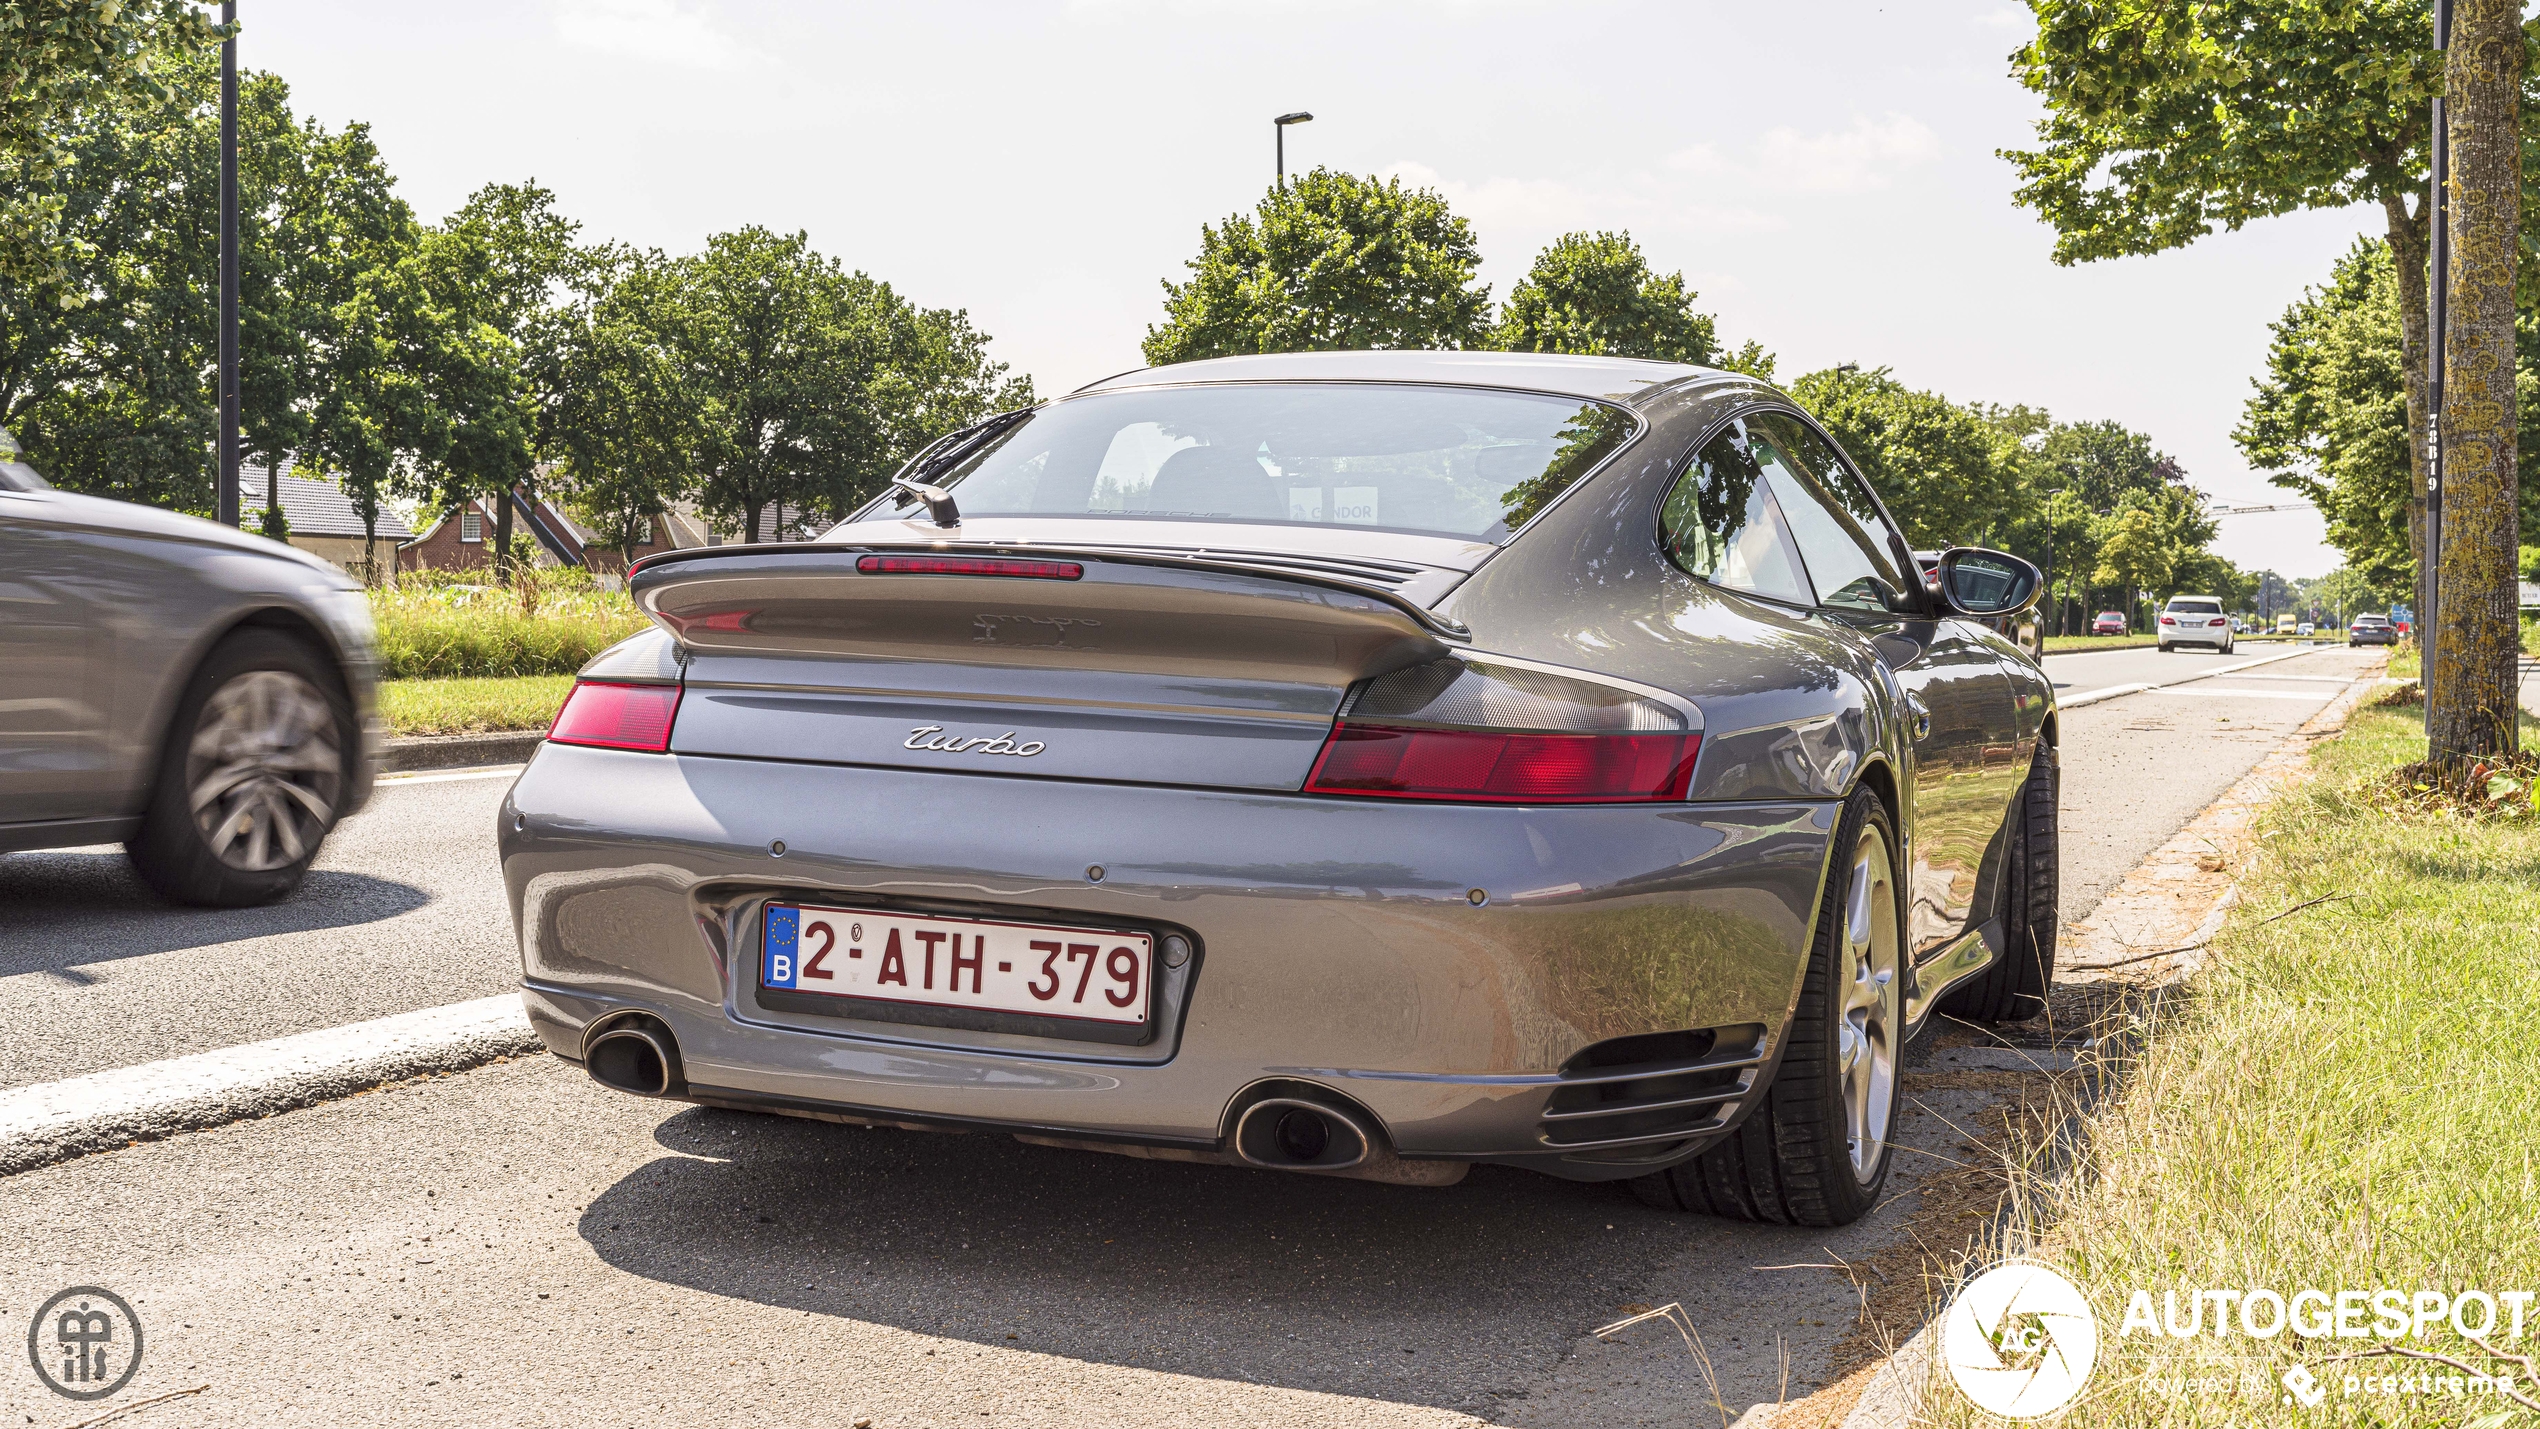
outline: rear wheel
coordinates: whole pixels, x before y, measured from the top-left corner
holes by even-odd
[[[1777,1224],[1824,1226],[1851,1224],[1875,1205],[1893,1156],[1891,1141],[1904,1036],[1901,914],[1891,821],[1876,795],[1864,789],[1852,796],[1837,827],[1836,854],[1818,914],[1810,959],[1780,1067],[1762,1102],[1725,1140],[1685,1164],[1633,1180],[1634,1193],[1653,1206]]]
[[[163,897],[176,902],[214,906],[244,906],[274,900],[296,888],[337,816],[345,789],[346,751],[358,747],[353,714],[334,671],[304,643],[275,631],[248,628],[223,640],[198,669],[179,699],[140,832],[126,847],[137,872]]]
[[[2003,913],[2004,952],[1991,966],[1943,996],[1939,1009],[1954,1016],[1989,1022],[2022,1022],[2041,1014],[2052,979],[2059,929],[2058,839],[2058,763],[2055,749],[2040,739],[2029,775],[2009,813],[2006,829],[2009,843],[2004,882]]]

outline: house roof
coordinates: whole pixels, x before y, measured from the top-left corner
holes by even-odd
[[[276,494],[293,535],[363,538],[365,532],[361,518],[352,501],[333,480],[297,474],[294,461],[286,458],[280,465]],[[241,465],[239,481],[241,511],[250,515],[263,509],[266,501],[267,471],[264,465]],[[378,514],[374,533],[384,541],[404,541],[415,534],[406,521],[393,510],[383,506]]]

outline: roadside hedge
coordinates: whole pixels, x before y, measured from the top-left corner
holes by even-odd
[[[371,598],[383,663],[382,676],[389,679],[572,674],[600,651],[649,624],[624,595],[588,587],[538,589],[526,600],[515,590],[490,586],[400,583],[399,587],[373,590]]]

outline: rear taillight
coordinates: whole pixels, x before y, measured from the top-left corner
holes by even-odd
[[[549,742],[648,752],[667,752],[681,693],[679,686],[577,682],[558,713],[547,737]]]
[[[1308,793],[1446,801],[1538,803],[1635,802],[1685,799],[1700,741],[1685,713],[1648,696],[1593,681],[1481,660],[1446,660],[1401,671],[1361,685],[1349,696],[1305,786]]]
[[[2159,618],[2159,623],[2165,625],[2175,625],[2176,621],[2174,617],[2168,615],[2164,615]]]

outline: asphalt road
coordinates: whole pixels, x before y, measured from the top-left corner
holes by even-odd
[[[1980,1096],[1913,1079],[1896,1200],[1862,1225],[1829,1235],[1652,1213],[1623,1193],[1486,1168],[1449,1190],[1383,1187],[1026,1147],[1003,1138],[872,1131],[649,1103],[602,1092],[553,1058],[535,1057],[18,1175],[0,1201],[0,1346],[22,1338],[21,1318],[66,1284],[105,1284],[133,1301],[151,1336],[142,1374],[115,1402],[208,1384],[205,1393],[135,1413],[130,1424],[634,1423],[1325,1423],[1706,1424],[1818,1382],[1855,1306],[1850,1282],[1815,1265],[1874,1253],[1914,1205],[1920,1171],[1950,1152]],[[0,857],[0,1066],[14,1085],[498,992],[517,974],[490,853],[501,779],[393,784],[339,836],[310,892],[275,909],[207,915],[152,906],[104,851]],[[2133,865],[2343,687],[2368,659],[2339,649],[2065,712],[2065,917],[2076,920]],[[1634,1303],[1689,1309],[1720,1387],[1716,1397],[1679,1339],[1645,1330],[1611,1347],[1584,1334]],[[2049,660],[2071,692],[2141,681],[2212,657],[2123,653]],[[0,1372],[0,1415],[66,1425],[95,1410],[52,1398],[19,1360]]]

